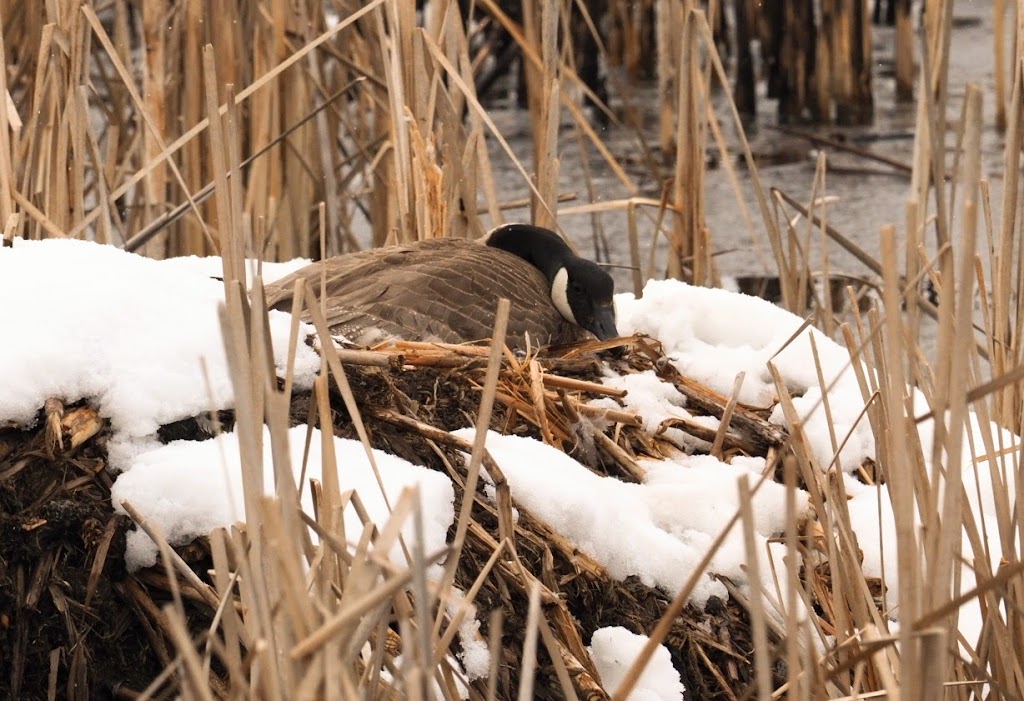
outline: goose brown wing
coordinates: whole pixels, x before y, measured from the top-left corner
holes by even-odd
[[[371,343],[386,336],[415,340],[434,340],[455,343],[489,338],[499,298],[507,297],[512,303],[508,329],[508,343],[522,348],[528,333],[534,346],[567,343],[586,337],[586,332],[562,318],[551,302],[546,279],[536,268],[510,253],[463,240],[439,239],[345,255],[308,266],[266,288],[269,307],[290,310],[294,280],[303,277],[318,296],[322,271],[326,273],[327,321],[332,330],[358,343]]]
[[[394,251],[394,255],[380,255],[384,249],[375,249],[332,258],[309,265],[266,287],[268,308],[291,311],[296,281],[301,280],[308,284],[318,302],[322,288],[326,293],[325,318],[332,332],[341,334],[355,342],[368,341],[362,336],[376,329],[381,337],[401,336],[405,329],[385,318],[375,318],[369,309],[369,304],[387,293],[388,283],[384,272],[399,265],[401,261],[400,251]],[[301,318],[305,321],[311,321],[308,311],[303,311]]]

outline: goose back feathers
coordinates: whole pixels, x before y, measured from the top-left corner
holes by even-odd
[[[445,238],[426,240],[343,255],[314,263],[266,287],[267,303],[272,308],[290,311],[295,281],[303,278],[319,298],[322,278],[326,281],[326,321],[331,330],[358,344],[368,345],[390,338],[458,343],[491,337],[498,300],[503,297],[512,301],[506,341],[512,347],[525,347],[527,334],[532,345],[559,345],[583,340],[590,335],[557,307],[569,305],[572,284],[564,273],[559,281],[557,271],[565,269],[565,260],[548,261],[565,254],[553,249],[547,257],[541,247],[531,249],[549,268],[557,264],[557,269],[542,272],[541,267],[500,247],[501,238],[489,243],[500,230],[490,233],[487,245],[464,239]],[[611,310],[611,278],[591,262],[576,258],[569,250],[569,267],[578,259],[607,278],[607,290],[601,287],[600,309]],[[580,316],[589,317],[584,305],[573,299]],[[610,335],[614,335],[614,314],[612,310]],[[599,335],[606,337],[607,319]]]

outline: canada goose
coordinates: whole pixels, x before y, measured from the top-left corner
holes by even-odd
[[[506,341],[512,347],[525,347],[527,334],[533,346],[565,344],[585,339],[589,332],[603,340],[617,336],[613,303],[614,284],[611,276],[593,262],[576,256],[556,233],[537,227],[513,223],[496,229],[479,241],[450,238],[432,239],[343,255],[311,264],[266,287],[267,303],[273,309],[290,310],[295,280],[302,278],[318,296],[323,273],[326,279],[326,319],[331,330],[358,344],[368,345],[389,338],[460,343],[490,337],[498,300],[503,297],[512,301]]]

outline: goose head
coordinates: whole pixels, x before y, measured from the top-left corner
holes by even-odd
[[[614,282],[610,275],[594,262],[577,256],[559,235],[547,229],[523,224],[509,224],[497,228],[490,232],[485,240],[486,245],[504,250],[524,259],[542,272],[547,279],[552,302],[561,315],[568,321],[588,330],[603,341],[618,336],[613,300]]]

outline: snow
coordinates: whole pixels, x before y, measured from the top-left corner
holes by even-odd
[[[718,428],[720,421],[713,417],[695,417],[684,408],[685,399],[674,386],[661,380],[653,370],[626,375],[620,375],[608,370],[602,383],[613,388],[625,390],[627,394],[623,399],[624,408],[642,417],[644,430],[650,433],[656,433],[663,422],[673,419],[685,419],[714,430]],[[676,428],[669,428],[664,431],[665,436],[681,446],[693,449],[710,448],[709,444],[693,437]],[[588,402],[593,406],[611,409],[620,408],[614,399],[605,397]]]
[[[1020,557],[1004,552],[997,523],[996,494],[1000,493],[1012,509],[1015,490],[1014,472],[976,453],[984,453],[983,433],[988,433],[996,443],[996,447],[1011,448],[1020,444],[1020,439],[994,424],[983,427],[975,414],[970,414],[964,444],[965,457],[961,461],[960,473],[964,489],[963,495],[978,528],[984,555],[997,567],[1001,558]],[[848,478],[845,488],[850,498],[847,505],[852,526],[863,554],[863,570],[867,576],[882,578],[888,587],[886,605],[891,609],[897,605],[899,584],[897,552],[894,538],[895,522],[888,486],[870,486]],[[982,628],[982,615],[977,600],[971,600],[960,609],[958,626],[965,639],[972,644],[977,640]],[[968,592],[977,585],[977,577],[973,569],[974,551],[966,532],[962,534],[961,552],[966,561],[961,571],[960,592]],[[934,437],[934,422],[928,421],[918,425],[925,457],[926,469],[931,470],[931,448]],[[969,459],[971,442],[975,447],[975,460]],[[915,525],[921,529],[920,518],[915,513]],[[993,470],[1000,476],[993,481]],[[982,530],[982,518],[986,527]]]
[[[766,407],[773,404],[776,391],[767,367],[769,359],[779,368],[791,391],[796,392],[818,384],[813,363],[808,364],[809,343],[797,341],[782,351],[786,342],[801,325],[803,320],[762,299],[725,290],[691,286],[674,280],[648,281],[640,300],[628,293],[616,296],[617,319],[620,333],[642,332],[660,340],[670,351],[670,359],[680,372],[726,396],[730,396],[736,375],[741,371],[746,373],[739,399],[743,403]],[[813,334],[818,345],[827,383],[840,375],[850,362],[845,350],[816,330],[808,329],[801,334],[801,339]]]
[[[128,501],[149,521],[156,523],[171,545],[183,545],[219,527],[228,527],[244,519],[244,500],[238,440],[235,433],[227,433],[206,441],[176,441],[139,455],[130,469],[118,476],[112,490],[112,500],[119,510],[122,501]],[[450,480],[440,473],[410,463],[392,455],[374,449],[374,456],[391,505],[397,502],[403,488],[418,487],[424,525],[424,548],[428,555],[444,547],[447,531],[454,519],[454,491]],[[359,441],[335,437],[334,441],[341,491],[355,489],[373,522],[381,526],[388,522],[389,512],[362,445]],[[135,530],[128,534],[126,564],[130,570],[153,565],[157,557],[157,547],[143,531]],[[297,425],[288,432],[291,463],[296,479],[300,477],[307,427]],[[322,480],[321,438],[319,430],[313,429],[306,478]],[[265,491],[269,495],[276,494],[269,431],[264,434],[263,466]],[[345,512],[345,531],[355,544],[363,531],[363,525],[351,505]],[[310,491],[307,484],[302,491],[302,507],[308,513],[313,513]],[[412,543],[415,534],[411,518],[403,527],[405,542]],[[393,562],[406,563],[399,543],[389,553]]]
[[[663,342],[669,360],[680,373],[727,397],[732,396],[735,379],[740,372],[745,373],[738,398],[741,403],[768,408],[776,405],[777,391],[767,364],[774,363],[790,393],[803,395],[793,401],[801,417],[818,464],[825,469],[832,461],[833,449],[821,400],[821,391],[811,348],[811,336],[816,345],[839,444],[848,432],[853,434],[839,455],[844,469],[854,472],[873,451],[873,440],[866,417],[858,421],[864,402],[846,350],[810,326],[790,341],[804,320],[762,299],[724,290],[690,286],[677,280],[648,281],[640,300],[628,293],[616,296],[618,330],[623,334],[645,333]],[[783,424],[781,409],[777,407],[772,420]]]
[[[683,374],[729,397],[738,372],[746,373],[739,398],[744,403],[773,408],[771,421],[787,425],[767,364],[773,362],[793,400],[815,462],[825,471],[836,465],[843,471],[852,526],[864,557],[863,571],[869,576],[885,578],[888,606],[895,607],[898,591],[895,527],[888,487],[867,486],[850,475],[867,459],[875,457],[874,438],[863,410],[864,400],[847,350],[810,327],[794,337],[804,320],[758,298],[722,290],[695,287],[676,281],[649,281],[640,300],[629,294],[616,295],[620,333],[645,333],[662,341],[669,361]],[[1013,470],[1008,470],[994,486],[989,461],[977,459],[986,452],[984,436],[988,436],[997,449],[1019,446],[1020,438],[970,413],[965,431],[964,452],[954,470],[962,474],[967,502],[976,521],[989,524],[982,540],[996,566],[1003,552],[997,527],[996,494],[1014,495]],[[643,416],[645,428],[687,411],[664,389],[654,385],[648,372],[625,378],[606,378],[604,383],[630,391],[621,403]],[[687,506],[698,520],[729,504],[692,486]],[[981,628],[981,612],[975,600],[960,609],[959,628],[968,641],[976,640]],[[927,471],[932,474],[933,419],[917,424]],[[736,542],[731,535],[712,564],[712,570],[726,574]],[[770,545],[781,587],[785,587],[781,545]],[[975,584],[975,574],[968,564],[961,569],[961,591],[969,591]],[[845,443],[837,458],[823,403],[826,392],[836,444]],[[915,416],[928,410],[921,392],[913,390]],[[655,483],[660,469],[645,461],[648,485]],[[768,592],[776,592],[776,586],[762,566],[761,575]],[[973,560],[971,544],[964,533],[962,550],[968,562]],[[778,520],[758,525],[759,535],[781,525]],[[759,514],[779,515],[779,507],[764,509],[764,496]],[[602,399],[598,405],[613,407],[612,400]],[[949,456],[942,455],[943,467],[950,463]],[[813,336],[817,363],[810,340]],[[816,375],[819,362],[822,380]],[[734,550],[733,559],[743,555]]]
[[[617,692],[626,674],[648,641],[648,636],[635,634],[622,627],[605,627],[595,631],[588,649],[606,690],[613,695]],[[683,701],[685,688],[672,664],[669,650],[663,645],[658,645],[626,701]]]
[[[69,403],[88,398],[111,423],[114,433],[110,456],[116,468],[125,467],[130,458],[152,444],[154,434],[161,425],[233,404],[233,394],[217,311],[223,299],[223,283],[208,276],[218,267],[210,259],[152,260],[111,247],[83,241],[50,239],[39,241],[15,240],[13,247],[0,250],[0,327],[10,334],[0,345],[0,364],[4,378],[0,401],[0,419],[30,426],[47,398],[55,397]],[[275,361],[280,373],[286,365],[291,315],[273,310],[269,315]],[[309,387],[319,366],[319,356],[302,343],[296,356],[295,377],[296,387]]]
[[[223,267],[222,258],[215,256],[204,257],[192,256],[184,256],[159,261],[165,269],[179,270],[183,273],[194,273],[208,277],[221,279],[223,274]],[[245,268],[247,284],[251,285],[254,278],[254,272],[258,267],[265,285],[276,281],[310,264],[312,260],[303,258],[298,258],[285,262],[265,262],[247,261]]]
[[[480,622],[476,615],[476,607],[469,603],[469,608],[459,627],[458,632],[461,650],[458,657],[469,681],[486,678],[490,671],[491,665],[491,655],[486,641],[480,631]],[[461,607],[466,606],[464,592],[456,587],[452,587],[453,597],[447,604],[447,611],[450,618],[454,619]]]
[[[731,466],[710,456],[684,456],[672,461],[641,461],[648,473],[645,484],[634,484],[595,474],[563,452],[531,438],[502,435],[489,430],[485,446],[504,473],[514,501],[568,538],[579,550],[598,561],[612,577],[621,580],[634,574],[647,585],[660,587],[673,594],[681,589],[711,544],[738,508],[737,479],[745,473],[753,484],[765,461],[749,458]],[[767,538],[780,532],[785,522],[785,487],[767,480],[753,498],[759,554],[765,553]],[[743,583],[748,579],[743,567],[747,559],[740,530],[734,529],[711,563],[711,571]],[[701,577],[689,600],[702,607],[712,595],[727,596],[725,585],[706,575]],[[471,442],[476,430],[468,428],[453,433]],[[799,493],[798,509],[804,509],[806,495]],[[768,573],[771,569],[763,562],[761,572]]]

